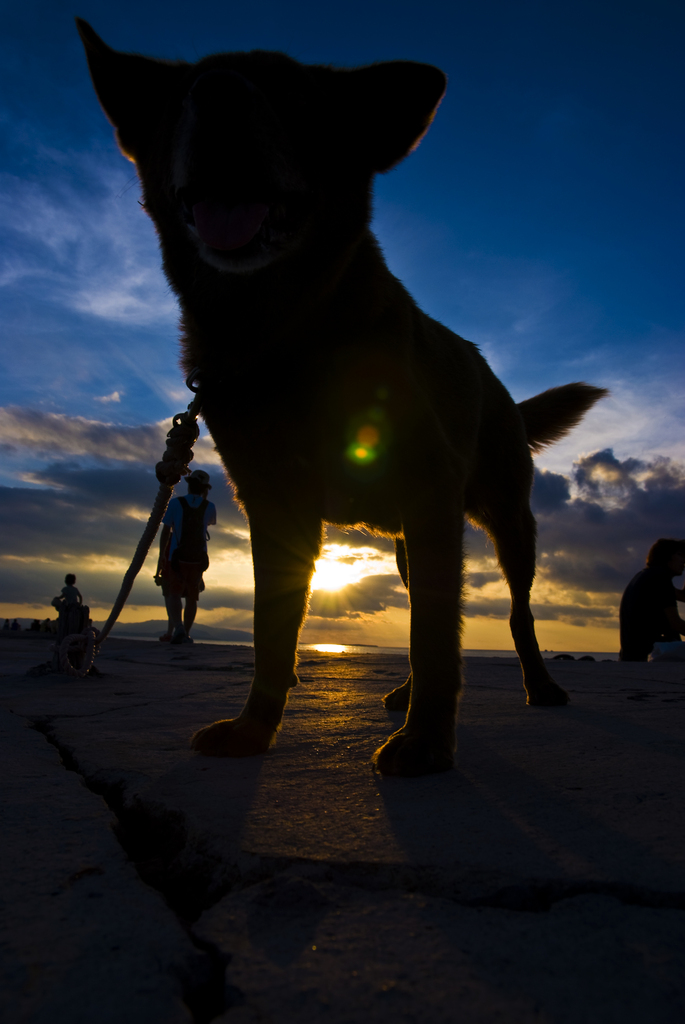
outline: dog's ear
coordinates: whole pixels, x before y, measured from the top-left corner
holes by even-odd
[[[160,61],[133,54],[119,52],[107,46],[86,21],[76,17],[76,25],[85,49],[92,81],[99,100],[108,118],[115,128],[118,142],[123,154],[135,162],[139,159],[152,135],[171,92],[175,91],[178,81],[184,77],[188,65],[183,62]]]
[[[394,61],[381,63],[339,73],[337,84],[342,87],[346,114],[352,121],[347,127],[358,146],[361,138],[362,149],[371,160],[374,171],[386,172],[417,146],[430,126],[446,88],[447,79],[444,73],[434,66],[410,61]]]

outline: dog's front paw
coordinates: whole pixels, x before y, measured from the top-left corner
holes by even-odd
[[[410,703],[412,681],[410,676],[405,683],[390,692],[383,697],[383,702],[386,709],[390,711],[407,711]]]
[[[375,752],[373,759],[374,766],[383,774],[414,777],[426,774],[446,771],[453,768],[454,750],[453,743],[416,733],[401,730],[391,736],[386,743]]]
[[[275,735],[274,729],[254,719],[240,717],[235,719],[221,720],[199,730],[191,738],[191,748],[197,752],[207,756],[224,757],[245,757],[266,753]]]
[[[563,688],[550,679],[550,680],[543,685],[528,688],[527,704],[533,706],[564,706],[570,702],[570,697]]]

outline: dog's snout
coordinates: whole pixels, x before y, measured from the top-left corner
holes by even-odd
[[[264,266],[296,245],[307,220],[306,185],[287,135],[286,126],[261,87],[243,75],[229,67],[207,70],[192,80],[181,105],[174,138],[171,198],[178,217],[189,228],[189,239],[207,264],[220,270],[240,272]]]

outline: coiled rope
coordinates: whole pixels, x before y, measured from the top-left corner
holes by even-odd
[[[76,677],[85,677],[92,667],[97,650],[113,628],[129,596],[135,580],[146,559],[172,495],[174,486],[189,473],[189,464],[194,457],[192,449],[200,434],[197,418],[201,410],[200,385],[200,371],[196,368],[187,376],[186,385],[195,395],[187,410],[174,416],[171,429],[167,434],[166,448],[161,461],[156,464],[156,475],[160,485],[152,510],[108,619],[101,630],[89,625],[81,633],[68,635],[62,641],[58,650],[60,667],[64,672]],[[75,668],[70,659],[70,655],[82,655],[80,668]]]

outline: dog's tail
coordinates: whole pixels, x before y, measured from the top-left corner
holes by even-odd
[[[610,393],[606,389],[596,387],[583,382],[577,382],[552,388],[538,395],[519,403],[517,407],[523,419],[529,446],[534,453],[559,440],[578,424],[584,415],[596,401]]]

